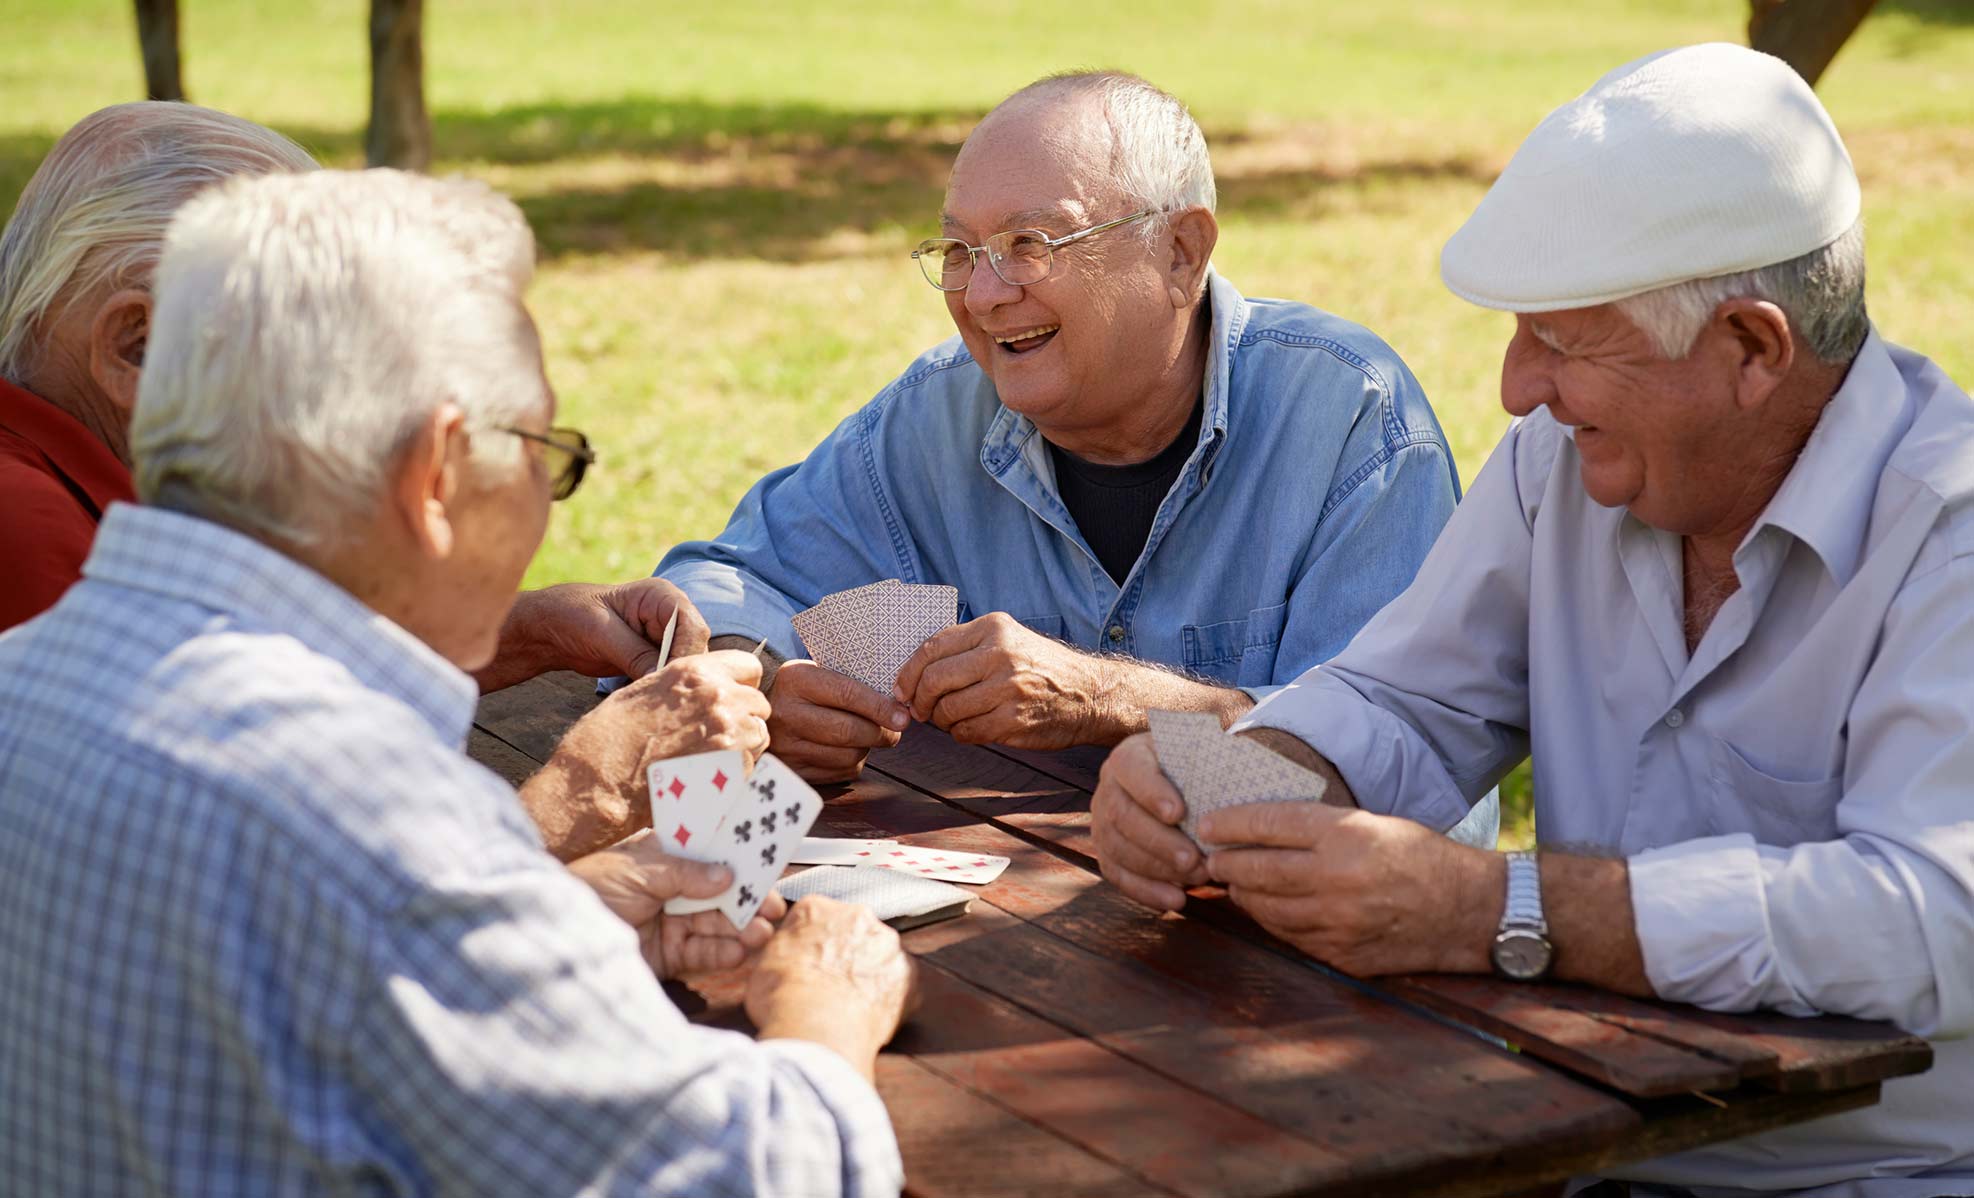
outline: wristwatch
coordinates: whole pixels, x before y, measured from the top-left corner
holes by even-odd
[[[1554,951],[1542,909],[1538,860],[1533,851],[1516,851],[1507,856],[1507,893],[1503,916],[1492,945],[1492,962],[1497,973],[1511,980],[1534,981],[1547,974],[1553,962]]]

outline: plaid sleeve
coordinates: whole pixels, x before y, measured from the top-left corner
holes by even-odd
[[[545,858],[436,885],[403,910],[375,947],[374,991],[358,1024],[351,1057],[374,1122],[399,1140],[395,1158],[418,1162],[420,1187],[439,1193],[897,1195],[903,1166],[882,1104],[865,1080],[823,1048],[786,1042],[759,1044],[738,1033],[694,1027],[671,1004],[637,952],[633,933],[602,908],[579,882]]]

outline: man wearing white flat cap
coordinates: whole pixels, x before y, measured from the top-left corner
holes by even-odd
[[[1432,969],[1560,978],[1717,1009],[1839,1013],[1893,1022],[1936,1041],[1931,1072],[1886,1083],[1876,1107],[1616,1170],[1635,1194],[1788,1192],[1866,1198],[1974,1193],[1974,935],[1974,401],[1924,357],[1883,341],[1866,319],[1858,184],[1839,136],[1809,88],[1781,61],[1737,46],[1708,45],[1667,52],[1622,67],[1539,124],[1441,258],[1444,280],[1465,299],[1516,314],[1501,381],[1513,425],[1410,586],[1337,656],[1262,703],[1235,728],[1331,778],[1327,804],[1257,804],[1208,815],[1200,831],[1223,849],[1201,859],[1174,827],[1180,804],[1142,737],[1114,753],[1094,803],[1096,843],[1110,878],[1146,903],[1177,908],[1185,886],[1218,879],[1264,927],[1355,975]],[[1533,747],[1540,853],[1499,855],[1437,837]]]

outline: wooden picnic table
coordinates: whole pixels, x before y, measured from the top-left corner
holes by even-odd
[[[964,745],[920,725],[896,749],[874,755],[858,783],[827,790],[817,832],[1008,855],[1010,869],[978,892],[970,914],[903,934],[922,967],[924,1003],[878,1063],[878,1087],[895,1123],[912,1195],[1484,1195],[1553,1191],[1557,1179],[1873,1104],[1882,1080],[1927,1069],[1930,1047],[1890,1026],[1837,1018],[1725,1016],[1572,986],[1438,975],[1359,981],[1320,965],[1262,931],[1214,889],[1198,890],[1181,915],[1155,915],[1102,880],[1092,855],[1088,809],[1101,751],[1041,754]],[[561,673],[486,697],[470,739],[472,756],[517,784],[551,753],[564,730],[596,702],[589,679]],[[667,986],[693,1020],[745,1029],[739,972]]]

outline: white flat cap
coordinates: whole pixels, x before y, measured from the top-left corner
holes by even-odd
[[[1480,306],[1519,312],[1537,312],[1596,305],[1687,280],[1734,273],[1789,260],[1827,245],[1849,230],[1860,214],[1860,190],[1850,158],[1831,120],[1808,85],[1780,58],[1718,42],[1662,52],[1622,66],[1543,120],[1523,143],[1481,203],[1442,250],[1441,275],[1451,291]]]

